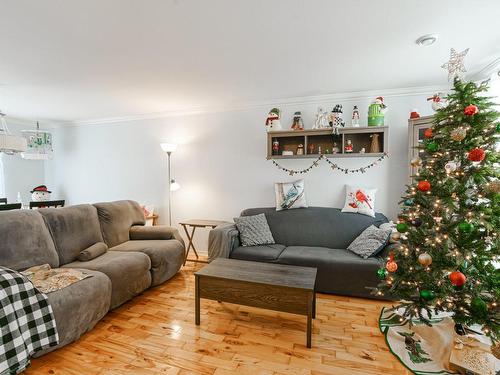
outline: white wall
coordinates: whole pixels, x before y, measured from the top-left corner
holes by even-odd
[[[17,198],[17,193],[20,192],[23,202],[25,203],[30,201],[31,194],[30,192],[34,187],[45,183],[44,161],[40,161],[28,160],[22,159],[20,154],[8,155],[1,153],[0,156],[3,167],[3,171],[5,195],[10,203],[16,202]],[[13,124],[9,123],[9,130],[14,134],[19,135],[21,130],[28,129],[34,125],[25,125]]]
[[[174,194],[173,214],[175,223],[182,219],[194,218],[233,219],[243,208],[274,205],[274,182],[296,180],[279,170],[266,160],[266,135],[263,123],[270,108],[266,108],[98,125],[85,125],[61,128],[54,131],[55,159],[46,164],[47,185],[54,190],[53,198],[65,198],[69,204],[124,199],[132,199],[158,207],[162,222],[167,222],[166,156],[158,146],[161,141],[177,142],[180,146],[172,157],[173,176],[183,187]],[[389,147],[390,158],[363,174],[346,175],[332,170],[324,163],[306,175],[306,195],[310,205],[341,207],[344,201],[344,184],[353,184],[378,188],[376,209],[394,219],[398,211],[397,203],[403,191],[407,176],[407,120],[411,108],[420,108],[422,116],[430,113],[430,106],[423,95],[385,98],[389,109],[386,122],[390,126]],[[330,110],[334,103],[316,103],[299,106],[282,107],[283,115],[282,124],[288,128],[294,110],[301,110],[307,128],[311,127],[318,104]],[[349,119],[352,106],[357,103],[364,120],[369,98],[356,101],[344,101],[345,117]],[[368,164],[373,158],[355,158],[351,159],[337,159],[339,165],[354,168]],[[311,159],[282,161],[282,165],[297,169],[311,164]],[[197,239],[200,247],[205,248],[206,232]]]

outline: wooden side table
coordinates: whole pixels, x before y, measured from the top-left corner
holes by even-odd
[[[185,232],[188,239],[188,244],[185,255],[184,264],[185,266],[188,256],[189,252],[192,248],[198,260],[199,256],[193,242],[194,235],[197,228],[209,228],[213,229],[221,224],[226,223],[226,221],[214,220],[192,219],[178,223],[183,227]],[[188,227],[192,228],[190,233],[188,230]]]

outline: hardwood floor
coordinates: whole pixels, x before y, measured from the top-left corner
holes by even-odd
[[[317,305],[317,315],[313,327],[312,349],[307,349],[305,339],[306,319],[301,316],[211,301],[202,300],[201,311],[201,325],[197,328],[194,321],[194,271],[205,265],[189,261],[178,275],[161,286],[153,288],[111,312],[91,331],[74,343],[35,360],[25,374],[97,374],[104,375],[127,374],[163,374],[176,375],[193,374],[216,375],[245,374],[251,375],[400,374],[410,374],[388,350],[383,337],[378,328],[378,316],[384,303],[370,300],[318,294]]]

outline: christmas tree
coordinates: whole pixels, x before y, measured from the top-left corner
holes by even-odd
[[[486,95],[487,83],[464,82],[456,78],[452,92],[447,96],[448,104],[436,112],[432,127],[425,132],[425,140],[420,149],[421,158],[412,161],[412,165],[420,165],[419,172],[413,177],[414,183],[409,185],[402,202],[403,206],[396,229],[401,233],[400,242],[392,251],[385,267],[379,270],[378,275],[382,280],[377,290],[378,294],[389,295],[401,301],[398,306],[406,319],[416,319],[430,325],[429,317],[441,312],[450,312],[456,324],[464,326],[481,325],[483,332],[497,342],[499,338],[500,314],[499,302],[500,292],[500,270],[494,266],[499,259],[500,189],[498,162],[499,156],[496,146],[500,129],[500,113],[495,110],[495,104]]]

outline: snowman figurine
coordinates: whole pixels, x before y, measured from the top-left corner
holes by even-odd
[[[446,107],[446,102],[444,98],[443,100],[443,95],[442,93],[438,93],[429,98],[427,98],[427,101],[432,101],[431,106],[434,111],[437,111]]]
[[[280,121],[280,110],[277,108],[272,108],[269,113],[265,123],[266,129],[268,132],[273,131],[277,131],[282,130],[281,124]]]
[[[42,202],[49,201],[50,199],[51,193],[45,185],[40,185],[36,187],[31,191],[31,197],[32,201],[37,202]]]

